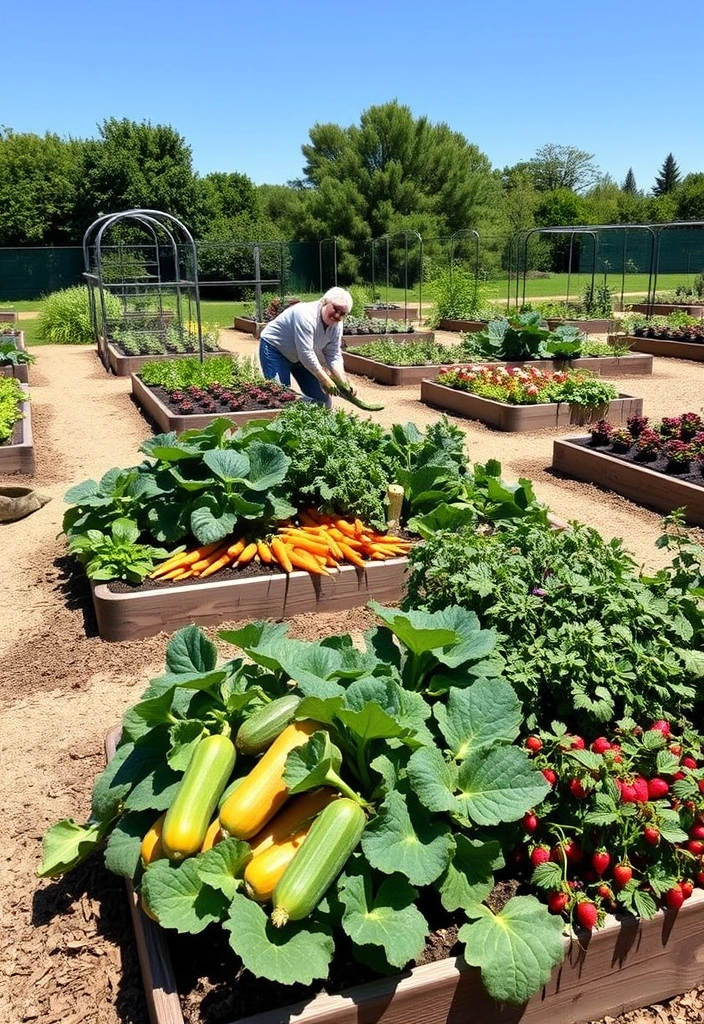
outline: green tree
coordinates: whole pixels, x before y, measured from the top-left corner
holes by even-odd
[[[622,190],[635,196],[638,192],[635,175],[632,168],[630,166],[629,169],[622,185]]]
[[[340,237],[348,250],[347,271],[354,272],[354,259],[349,251],[354,246],[359,252],[367,240],[414,231],[431,236],[450,236],[456,231],[470,227],[479,230],[487,220],[492,205],[501,202],[499,185],[484,154],[445,124],[432,124],[426,117],[414,118],[410,109],[395,101],[366,109],[361,116],[359,125],[345,128],[332,124],[315,124],[310,131],[310,143],[303,146],[305,180],[313,187],[305,207],[302,231],[307,238]]]
[[[669,153],[664,162],[656,179],[652,191],[653,196],[663,196],[674,191],[680,183],[681,177],[679,169],[672,153]]]
[[[598,169],[593,163],[593,155],[572,146],[565,146],[553,144],[547,144],[538,149],[528,165],[532,173],[536,189],[545,192],[567,189],[577,192],[584,192],[596,184],[600,176]]]
[[[76,140],[63,140],[56,134],[46,133],[43,137],[32,133],[16,133],[9,129],[0,129],[0,245],[7,246],[76,244],[77,239],[75,233],[74,214],[84,144]]]
[[[676,218],[680,220],[687,220],[704,221],[704,173],[695,173],[686,176],[676,193]]]
[[[541,226],[558,226],[585,225],[590,223],[589,206],[586,200],[568,188],[558,188],[543,194],[535,209],[536,223]]]
[[[83,215],[85,228],[99,215],[139,208],[156,210],[178,218],[192,231],[198,219],[200,195],[192,167],[191,152],[184,139],[171,126],[153,125],[148,122],[137,123],[126,119],[118,120],[113,118],[105,121],[99,127],[100,138],[85,143],[82,173]]]

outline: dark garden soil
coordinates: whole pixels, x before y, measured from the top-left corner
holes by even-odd
[[[36,457],[36,476],[0,475],[2,485],[30,485],[53,500],[21,521],[0,524],[0,601],[0,751],[2,755],[0,838],[0,1024],[149,1024],[123,880],[106,872],[99,855],[59,880],[37,880],[43,834],[60,818],[88,819],[93,781],[105,764],[105,734],[139,698],[149,680],[163,672],[166,633],[140,641],[105,642],[98,635],[89,586],[67,557],[61,531],[66,489],[87,479],[97,480],[111,468],[137,465],[143,457],[139,449],[151,430],[130,398],[130,380],[106,374],[93,349],[76,346],[36,347],[30,392]],[[499,459],[505,479],[531,478],[537,495],[560,520],[580,519],[610,537],[623,537],[638,563],[653,572],[670,557],[654,544],[662,531],[660,515],[590,484],[557,478],[550,470],[555,430],[519,435],[498,433],[478,423],[451,416],[449,420],[465,432],[469,457],[475,462]],[[174,942],[174,957],[186,1024],[212,1024],[237,1018],[236,964],[225,959],[227,948],[211,934]],[[653,420],[703,407],[704,365],[656,357],[653,377],[618,380],[626,392],[643,397],[645,412]],[[370,402],[386,402],[385,411],[373,415],[383,426],[414,421],[420,427],[436,421],[439,414],[420,403],[417,385],[390,390],[358,378],[359,396]],[[375,620],[367,608],[296,616],[287,623],[290,637],[312,640],[348,632],[357,643]],[[701,987],[662,1004],[617,1017],[619,1024],[699,1024],[704,1020],[704,967]],[[256,355],[256,342],[245,332],[221,331],[222,345],[240,355]],[[428,945],[442,956],[454,939],[451,921]],[[234,655],[218,634],[232,623],[204,630],[224,659]],[[339,978],[345,985],[353,976],[341,963]],[[694,529],[692,538],[704,543],[704,530]],[[258,982],[245,989],[265,990]],[[335,408],[350,408],[334,398]]]
[[[667,476],[671,476],[689,483],[704,487],[704,463],[700,464],[693,462],[687,464],[686,468],[675,467],[671,466],[667,458],[661,455],[652,460],[642,458],[632,449],[627,452],[615,451],[611,445],[595,445],[589,436],[577,438],[570,438],[571,443],[609,456],[615,459],[648,469]]]
[[[236,388],[225,388],[214,390],[197,389],[203,394],[201,398],[196,397],[191,389],[182,389],[177,394],[186,398],[176,397],[174,392],[155,385],[146,385],[155,396],[168,408],[170,413],[180,415],[208,413],[226,415],[232,411],[243,412],[255,412],[261,410],[280,409],[299,399],[296,394],[278,385],[267,384],[264,388],[253,391],[250,387]]]

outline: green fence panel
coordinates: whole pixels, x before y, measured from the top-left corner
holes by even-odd
[[[82,275],[84,267],[82,247],[67,247],[6,248],[0,250],[0,301],[6,302],[36,300],[57,291],[83,283]]]

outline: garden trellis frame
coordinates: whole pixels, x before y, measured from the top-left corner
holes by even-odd
[[[665,232],[671,229],[700,229],[704,228],[704,221],[676,221],[653,226],[656,230],[655,254],[654,261],[654,268],[651,281],[652,285],[648,291],[646,316],[652,316],[652,308],[656,301],[656,292],[657,280],[659,269],[661,250],[661,240]],[[704,271],[704,265],[701,270]]]
[[[526,280],[528,269],[528,242],[533,235],[553,235],[562,234],[570,236],[570,246],[568,264],[568,276],[565,303],[569,302],[575,236],[591,235],[593,242],[591,277],[591,287],[593,292],[597,269],[598,245],[599,232],[621,232],[623,236],[623,244],[621,266],[621,306],[623,307],[625,288],[625,274],[628,232],[645,231],[650,234],[650,257],[648,295],[652,294],[656,262],[657,242],[655,226],[639,224],[620,224],[618,225],[593,225],[542,227],[523,229],[515,233],[509,241],[508,256],[508,285],[507,308],[511,307],[511,296],[513,272],[512,260],[515,246],[516,275],[515,286],[515,306],[525,305],[526,297]],[[522,299],[519,304],[519,292],[522,254],[523,282]]]
[[[182,334],[184,330],[183,300],[188,299],[188,325],[195,323],[199,358],[202,363],[205,357],[201,321],[197,252],[194,239],[183,223],[173,216],[164,212],[148,209],[135,208],[129,210],[103,215],[94,221],[83,236],[84,278],[89,290],[90,312],[96,341],[101,358],[105,364],[103,343],[107,341],[111,326],[106,303],[106,291],[117,294],[122,304],[123,315],[127,320],[129,299],[156,298],[159,308],[154,322],[163,332],[168,318],[163,303],[165,289],[172,290],[176,298],[176,308],[171,313],[175,320],[175,327]],[[154,250],[155,274],[108,282],[104,280],[103,273],[105,234],[117,225],[129,221],[137,224],[150,235]],[[166,241],[170,246],[174,279],[166,282],[162,275],[162,255],[159,248]],[[181,262],[184,251],[191,256],[191,277],[181,277]],[[191,299],[195,306],[195,316],[191,316]],[[100,317],[96,300],[96,290],[100,305]]]
[[[419,232],[412,230],[407,230],[381,236],[376,239],[371,240],[371,281],[372,291],[374,295],[376,286],[375,275],[375,250],[378,243],[385,243],[385,265],[386,287],[386,298],[387,304],[390,285],[390,246],[392,241],[403,239],[404,251],[403,280],[404,284],[404,315],[408,311],[408,268],[409,236],[415,236],[419,245],[419,261],[418,284],[419,289],[418,310],[419,317],[421,316],[422,304],[423,258],[423,239]]]

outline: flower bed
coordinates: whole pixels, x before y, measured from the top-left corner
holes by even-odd
[[[132,397],[147,416],[163,431],[181,432],[190,429],[201,428],[224,416],[237,425],[256,419],[271,419],[277,416],[285,405],[300,399],[296,393],[273,382],[262,382],[261,387],[241,386],[237,389],[215,389],[213,384],[207,389],[188,389],[178,392],[170,392],[162,387],[153,387],[146,384],[135,374],[131,374]],[[223,398],[224,394],[233,396],[232,400]]]
[[[381,304],[364,307],[364,313],[366,317],[377,319],[404,320],[415,320],[418,316],[418,306],[404,306],[391,304],[387,305]]]
[[[13,474],[17,473],[29,476],[33,476],[35,472],[35,454],[31,421],[31,412],[27,385],[17,383],[20,388],[27,396],[27,400],[21,402],[19,409],[22,417],[15,422],[12,436],[6,443],[0,443],[0,474]]]
[[[424,379],[421,384],[421,402],[484,422],[505,431],[521,431],[546,429],[596,421],[605,415],[624,423],[628,417],[642,413],[642,399],[617,394],[614,387],[583,371],[543,371],[533,366],[526,368],[476,364],[452,367],[442,371],[435,381]]]
[[[588,437],[568,439],[554,447],[553,467],[569,475],[604,486],[641,504],[667,512],[683,507],[688,522],[704,524],[704,422],[699,414],[689,412],[676,417],[666,417],[652,428],[644,416],[628,420],[627,429],[617,429],[607,422],[597,423]]]

